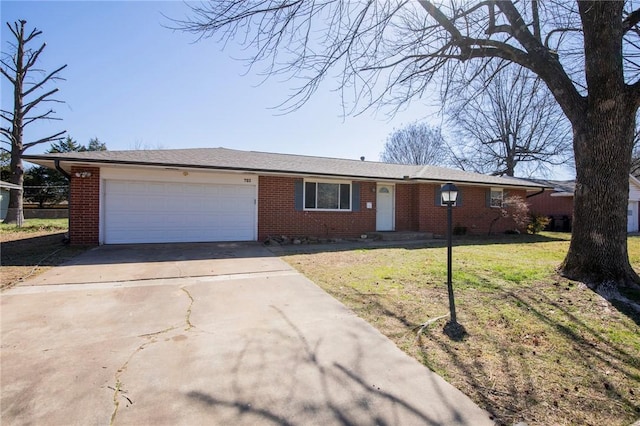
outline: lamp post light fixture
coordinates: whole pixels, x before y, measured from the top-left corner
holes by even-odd
[[[454,184],[449,182],[444,185],[441,189],[442,202],[447,205],[447,284],[450,315],[450,320],[446,327],[448,326],[453,331],[460,328],[457,322],[454,297],[452,283],[452,207],[455,203],[458,195],[458,189]]]

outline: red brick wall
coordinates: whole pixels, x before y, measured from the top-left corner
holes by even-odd
[[[360,212],[331,212],[295,211],[294,186],[296,178],[271,176],[260,176],[258,194],[258,240],[262,241],[271,236],[285,235],[291,237],[299,236],[320,237],[357,237],[364,233],[375,231],[375,182],[360,182]],[[366,202],[372,202],[373,209],[366,208]]]
[[[467,234],[474,235],[487,235],[491,222],[496,218],[500,217],[493,226],[492,233],[499,233],[517,228],[515,224],[510,218],[501,218],[500,209],[486,207],[486,193],[490,188],[464,186],[458,185],[459,189],[462,195],[462,205],[453,207],[452,214],[452,223],[454,227],[459,226],[466,227]],[[431,232],[437,235],[445,235],[447,223],[447,206],[436,205],[435,195],[439,185],[425,184],[417,184],[417,190],[419,205],[419,230],[425,232]],[[517,196],[526,197],[526,190],[505,190],[505,196]]]
[[[263,240],[270,236],[283,235],[291,237],[296,236],[331,237],[354,237],[376,230],[375,209],[375,182],[360,181],[361,199],[359,212],[319,212],[295,210],[294,187],[295,178],[267,176],[261,176],[259,180],[258,217],[258,239]],[[446,235],[447,207],[435,204],[436,189],[440,186],[433,184],[396,184],[396,209],[395,230],[400,231],[416,231],[429,232],[439,235]],[[466,227],[468,234],[486,235],[493,219],[500,217],[493,226],[492,233],[499,233],[517,228],[515,224],[510,218],[503,218],[500,213],[500,209],[486,207],[486,192],[489,188],[479,187],[460,186],[463,195],[462,206],[453,208],[453,225]],[[527,192],[523,190],[506,190],[505,196],[518,195],[524,198]],[[366,209],[366,202],[371,202],[374,208]]]
[[[398,231],[414,231],[418,229],[417,212],[417,204],[415,198],[415,193],[416,185],[410,184],[398,184],[396,187],[396,208],[395,229]]]
[[[72,167],[71,172],[70,195],[70,243],[73,245],[99,245],[99,220],[100,198],[100,169],[93,167]],[[91,173],[91,176],[83,177],[77,177],[75,173],[84,173]]]
[[[325,237],[354,237],[376,230],[376,182],[360,181],[360,212],[320,212],[295,210],[294,187],[295,177],[260,176],[258,202],[258,241],[273,235]],[[99,245],[100,168],[90,167],[73,167],[71,171],[70,240],[73,245]],[[446,234],[446,207],[435,205],[435,192],[439,185],[429,184],[396,184],[396,230],[401,231],[417,230],[442,235]],[[500,215],[499,209],[486,207],[486,194],[487,188],[460,186],[463,195],[462,206],[453,208],[453,225],[467,227],[467,234],[487,234],[491,221]],[[516,227],[511,219],[500,218],[493,227],[493,232],[500,233]],[[509,195],[519,195],[525,198],[526,192],[522,190],[508,190]],[[90,172],[91,176],[77,177],[75,173]],[[373,208],[366,209],[367,202],[371,203]]]
[[[547,190],[543,193],[532,197],[526,200],[530,205],[531,212],[542,215],[549,216],[567,216],[572,217],[573,209],[573,197],[551,197],[553,191]]]

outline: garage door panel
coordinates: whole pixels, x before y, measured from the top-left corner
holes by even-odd
[[[105,185],[104,236],[105,243],[183,242],[230,241],[256,240],[256,207],[255,203],[256,187],[250,185],[188,184],[165,182],[151,182],[106,180]]]

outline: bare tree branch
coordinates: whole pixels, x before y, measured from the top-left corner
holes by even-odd
[[[7,25],[15,39],[15,43],[9,43],[12,49],[11,58],[11,65],[6,61],[1,61],[0,72],[11,84],[13,88],[13,110],[2,110],[0,114],[3,120],[9,123],[9,127],[0,129],[0,133],[6,141],[1,141],[11,146],[10,167],[11,173],[10,181],[22,188],[24,179],[24,169],[21,155],[28,149],[39,144],[58,140],[67,131],[63,131],[39,138],[26,144],[23,140],[25,127],[36,122],[47,120],[56,120],[60,118],[53,117],[54,111],[50,109],[44,112],[36,112],[38,107],[49,102],[57,103],[62,102],[50,97],[58,91],[58,87],[48,90],[32,99],[26,99],[31,95],[44,88],[47,83],[60,79],[58,75],[67,65],[64,65],[47,74],[42,78],[31,84],[29,77],[34,73],[45,72],[35,67],[47,44],[42,44],[37,50],[30,50],[29,43],[39,36],[42,32],[34,28],[29,34],[25,33],[25,19]],[[23,219],[22,207],[23,203],[23,191],[11,191],[5,223],[15,223],[21,226]],[[32,116],[28,114],[33,111]]]
[[[630,31],[631,29],[640,23],[640,9],[636,9],[629,14],[627,16],[623,21],[622,26],[623,31],[626,32]]]
[[[24,143],[23,146],[22,152],[24,153],[25,150],[33,146],[40,144],[59,140],[64,139],[63,136],[66,132],[66,129],[55,134],[45,137],[39,139],[28,143]]]
[[[514,176],[517,170],[519,175],[530,175],[548,165],[564,164],[571,155],[571,139],[568,125],[540,80],[528,74],[523,68],[511,68],[498,71],[490,68],[485,71],[493,76],[490,84],[481,84],[486,78],[471,83],[475,90],[463,93],[449,110],[449,121],[457,131],[459,143],[450,145],[452,163],[483,173]]]
[[[62,79],[56,76],[61,72],[61,71],[67,67],[67,65],[65,64],[57,69],[50,73],[44,78],[39,82],[35,84],[28,90],[23,93],[23,96],[27,96],[31,94],[32,92],[40,88],[48,82],[53,79]]]

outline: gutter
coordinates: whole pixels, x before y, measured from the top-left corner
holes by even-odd
[[[55,159],[54,162],[55,169],[58,171],[70,181],[71,179],[71,175],[67,173],[64,169],[61,168],[60,163],[60,159]]]

